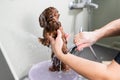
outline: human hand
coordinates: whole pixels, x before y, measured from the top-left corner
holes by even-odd
[[[69,37],[70,39],[70,34],[66,33],[64,33],[65,35],[66,40],[68,41]],[[59,30],[62,31],[63,31],[63,27],[60,27]]]
[[[52,38],[51,36],[49,37],[50,39],[51,46],[54,53],[57,53],[58,51],[62,51],[63,42],[62,38],[62,34],[60,30],[57,30],[57,35],[56,39]]]
[[[79,51],[86,47],[87,47],[93,44],[97,41],[97,38],[95,32],[94,31],[92,32],[81,32],[75,35],[74,40],[75,45],[76,43],[77,49],[78,51],[79,49]]]
[[[66,33],[65,34],[66,40],[68,41],[70,37],[70,34]]]

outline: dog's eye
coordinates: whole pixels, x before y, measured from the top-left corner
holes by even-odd
[[[53,16],[51,14],[49,18],[53,18]]]

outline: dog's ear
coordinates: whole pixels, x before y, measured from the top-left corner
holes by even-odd
[[[41,27],[44,28],[46,25],[47,27],[47,24],[44,14],[42,13],[39,18],[39,22]]]
[[[49,47],[50,43],[50,40],[49,39],[41,38],[39,36],[38,41],[45,46]]]

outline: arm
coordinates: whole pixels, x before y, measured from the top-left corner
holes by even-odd
[[[69,54],[63,54],[62,50],[61,50],[63,43],[61,38],[61,34],[59,30],[58,32],[58,36],[54,41],[54,39],[50,37],[50,41],[51,43],[52,49],[58,58],[73,69],[78,73],[81,75],[82,75],[89,79],[94,80],[110,80],[106,78],[108,78],[109,75],[111,79],[111,77],[115,77],[108,69],[108,67],[100,63],[99,63],[92,61],[82,58],[78,57],[68,53]],[[113,76],[110,76],[111,75]]]
[[[69,54],[64,54],[60,51],[57,51],[59,52],[55,52],[57,53],[57,57],[71,68],[77,72],[79,74],[91,80],[95,80],[99,79],[103,80],[107,78],[106,76],[109,76],[108,72],[110,71],[107,70],[107,66],[103,64],[96,62],[92,61],[79,57],[73,55],[68,53]]]
[[[58,56],[60,60],[61,60],[71,68],[77,72],[79,74],[89,79],[90,80],[118,80],[120,79],[119,75],[120,75],[119,71],[120,69],[120,65],[118,64],[113,60],[111,64],[107,65],[107,66],[101,63],[96,62],[92,61],[79,57],[75,56],[71,54],[64,54],[60,51],[57,51],[59,52],[55,52],[57,53],[57,58]]]
[[[63,54],[61,49],[63,44],[62,40],[61,39],[61,35],[60,31],[58,31],[58,35],[56,39],[55,40],[51,38],[50,39],[51,45],[54,52],[58,58],[66,64],[68,65],[78,73],[81,75],[85,76],[86,77],[91,80],[120,80],[120,76],[119,78],[120,72],[119,74],[120,69],[120,65],[118,64],[113,60],[112,63],[106,66],[106,65],[92,61],[79,57],[73,55],[68,53],[69,54]],[[76,35],[78,36],[75,36],[75,39],[79,39],[80,37],[80,42],[78,43],[84,43],[84,44],[80,45],[77,46],[80,47],[86,47],[82,45],[84,45],[85,44],[87,47],[89,45],[94,42],[98,41],[100,39],[107,37],[120,35],[120,19],[119,19],[117,20],[116,20],[110,23],[99,29],[92,32],[83,32]],[[88,44],[86,45],[86,42]]]
[[[97,41],[103,38],[108,37],[116,36],[120,35],[120,19],[116,19],[118,20],[115,20],[109,23],[103,27],[94,31],[88,32],[81,32],[75,35],[74,39],[74,43],[79,47],[76,49],[81,50],[83,48],[87,47],[93,44]]]
[[[98,39],[96,40],[98,40],[102,38],[109,37],[116,36],[120,35],[120,19],[116,19],[118,20],[115,20],[111,22],[103,27],[99,29],[94,31],[98,36],[97,37]]]

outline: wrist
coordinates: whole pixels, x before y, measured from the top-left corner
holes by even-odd
[[[62,52],[62,50],[58,49],[56,50],[55,51],[56,54],[61,54]]]
[[[104,31],[100,29],[96,29],[98,30],[93,31],[95,38],[95,40],[96,42],[104,37]]]
[[[54,50],[54,54],[55,52],[57,56],[58,55],[62,53],[62,50],[58,48],[55,48]]]
[[[56,50],[55,53],[58,59],[59,58],[61,61],[63,58],[63,56],[67,55],[63,53],[62,50]]]

